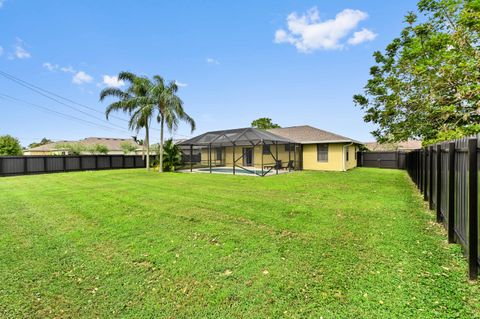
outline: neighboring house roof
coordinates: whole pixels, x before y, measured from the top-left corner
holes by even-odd
[[[132,139],[115,138],[89,137],[78,141],[59,141],[51,143],[28,149],[27,151],[52,151],[62,149],[57,146],[63,144],[76,143],[80,143],[86,146],[90,146],[95,144],[99,144],[104,145],[108,148],[109,151],[122,151],[121,144],[127,142],[129,142],[134,145],[139,149],[142,147]]]
[[[366,142],[365,145],[369,151],[382,151],[403,150],[411,150],[420,149],[422,146],[422,141],[416,140],[407,140],[409,141],[394,143],[387,143],[381,144],[377,142]]]
[[[272,133],[292,140],[298,143],[304,144],[321,143],[338,143],[347,142],[351,143],[362,144],[362,143],[353,139],[337,134],[327,131],[316,128],[308,125],[304,125],[300,126],[296,126],[280,128],[268,129],[268,131]]]

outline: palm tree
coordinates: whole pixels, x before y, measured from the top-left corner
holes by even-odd
[[[195,122],[184,110],[182,100],[176,95],[178,88],[174,80],[167,85],[166,86],[163,78],[157,75],[153,77],[152,88],[150,94],[153,103],[154,103],[158,113],[157,120],[160,124],[159,163],[159,172],[163,172],[163,159],[164,137],[164,127],[166,126],[170,133],[176,130],[180,121],[185,121],[190,125],[192,133],[195,129]]]
[[[140,129],[145,128],[146,159],[146,167],[148,171],[150,168],[150,152],[149,125],[155,109],[154,105],[150,103],[148,98],[152,85],[151,81],[145,77],[140,77],[130,72],[119,72],[118,79],[129,83],[128,89],[123,90],[113,87],[109,87],[102,90],[100,94],[100,101],[103,101],[107,97],[114,97],[118,99],[118,101],[111,103],[107,108],[105,113],[107,120],[110,113],[114,111],[122,111],[129,114],[130,118],[128,124],[129,128],[138,132]]]

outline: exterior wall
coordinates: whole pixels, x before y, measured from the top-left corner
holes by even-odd
[[[303,144],[303,170],[312,170],[335,171],[343,171],[343,144],[328,144],[328,161],[324,162],[317,162],[317,144]]]
[[[357,162],[356,155],[358,150],[358,146],[356,145],[349,145],[348,147],[349,159],[350,160],[346,161],[346,169],[348,170],[356,167],[357,166]]]
[[[348,145],[348,161],[345,161],[344,148],[349,144],[343,143],[328,144],[328,162],[317,162],[317,144],[303,144],[303,170],[338,171],[348,170],[357,166],[356,153],[358,149],[358,145]],[[217,159],[216,149],[212,147],[212,165],[233,166],[233,147],[224,147],[222,154],[222,160]],[[285,151],[285,145],[278,145],[278,158],[285,167],[288,163],[289,157],[288,151]],[[262,155],[262,148],[260,145],[255,147],[253,156],[254,166],[261,169]],[[201,150],[201,160],[203,165],[208,165],[208,148]],[[270,154],[262,156],[264,165],[274,165],[274,160]],[[239,158],[242,154],[243,147],[239,146],[235,148],[235,158]],[[270,148],[272,153],[275,155],[275,145],[271,145]],[[294,161],[293,147],[289,158]],[[243,161],[241,158],[236,164],[243,166]],[[299,150],[297,147],[297,159],[299,156]]]

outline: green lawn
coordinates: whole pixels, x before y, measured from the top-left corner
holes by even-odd
[[[160,174],[138,170],[124,170],[68,173],[0,178],[0,318],[36,317],[211,318],[473,318],[480,315],[480,285],[467,281],[466,265],[458,245],[447,245],[444,229],[435,223],[433,213],[428,212],[405,172],[393,170],[357,169],[347,172],[302,172],[262,178],[209,174]]]

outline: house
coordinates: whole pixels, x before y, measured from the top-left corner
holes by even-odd
[[[104,145],[108,150],[107,155],[116,155],[125,154],[122,145],[128,143],[132,144],[136,149],[129,154],[142,154],[142,146],[138,144],[135,140],[131,139],[100,137],[89,137],[78,141],[59,141],[24,150],[24,155],[69,155],[69,150],[68,145],[81,144],[85,150],[80,153],[83,154],[92,154],[92,152],[87,149],[97,145]]]
[[[220,167],[237,167],[267,170],[276,167],[295,169],[332,171],[345,171],[357,166],[356,155],[361,143],[353,139],[307,125],[297,126],[264,130],[249,128],[234,129],[208,132],[180,143],[183,149],[201,148],[201,165]]]
[[[393,143],[388,143],[368,142],[364,143],[365,147],[370,151],[410,151],[423,148],[422,147],[422,141],[418,140],[406,140],[408,141]]]

